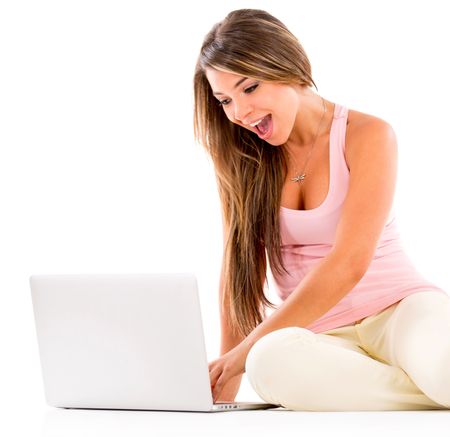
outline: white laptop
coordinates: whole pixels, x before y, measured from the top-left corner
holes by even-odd
[[[50,406],[70,408],[187,411],[208,412],[276,408],[280,405],[250,402],[213,403],[196,278],[192,273],[154,273],[150,274],[55,275],[34,275],[30,277],[30,283],[46,400]]]

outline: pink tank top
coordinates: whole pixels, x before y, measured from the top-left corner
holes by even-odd
[[[272,272],[278,294],[282,300],[286,299],[312,267],[327,255],[335,240],[335,234],[348,188],[350,175],[344,155],[346,126],[348,111],[346,107],[336,104],[330,132],[329,151],[330,167],[329,190],[325,201],[316,208],[307,210],[295,210],[281,207],[280,213],[281,251],[284,264],[290,275],[277,276],[276,272]],[[403,249],[392,208],[381,235],[372,261],[364,276],[346,296],[325,314],[305,328],[317,333],[354,323],[358,320],[379,312],[410,294],[423,291],[445,291],[431,283],[421,276]]]

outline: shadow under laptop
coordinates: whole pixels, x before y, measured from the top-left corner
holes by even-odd
[[[278,408],[267,410],[251,410],[235,411],[230,414],[211,414],[199,412],[143,410],[89,409],[70,409],[49,407],[45,414],[42,437],[81,437],[99,437],[106,436],[110,437],[128,435],[135,437],[143,436],[148,437],[150,432],[163,432],[165,436],[170,435],[193,436],[197,437],[203,433],[216,436],[230,436],[230,432],[237,432],[242,426],[255,429],[263,416],[270,414],[273,419],[276,415],[280,420],[270,420],[271,425],[265,422],[264,429],[272,434],[278,430],[287,416],[273,413],[282,411],[286,413],[291,412],[282,408]]]

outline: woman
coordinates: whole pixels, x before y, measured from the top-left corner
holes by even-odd
[[[450,408],[450,298],[444,291],[421,276],[402,248],[392,209],[397,171],[397,141],[392,127],[384,120],[329,101],[314,92],[310,63],[300,43],[279,20],[262,10],[241,9],[231,12],[206,35],[197,62],[194,80],[195,107],[194,126],[196,139],[203,144],[213,160],[223,212],[224,250],[220,284],[221,356],[208,364],[214,401],[233,401],[239,389],[242,375],[245,371],[252,386],[263,400],[289,409],[317,411],[441,409]],[[265,297],[267,258],[283,303],[267,317],[264,309],[276,307]]]

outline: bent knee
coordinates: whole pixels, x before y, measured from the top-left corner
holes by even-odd
[[[245,365],[245,370],[250,384],[258,395],[267,402],[280,405],[284,405],[286,401],[285,392],[291,384],[291,378],[296,372],[297,365],[299,356],[304,357],[311,353],[317,340],[316,334],[307,329],[298,327],[288,327],[277,330],[271,332],[262,337],[253,345],[248,354]],[[296,379],[300,379],[297,375]]]
[[[249,379],[255,381],[259,376],[264,375],[265,377],[272,372],[277,372],[281,363],[288,359],[285,355],[292,352],[291,347],[293,343],[300,344],[307,346],[317,342],[315,334],[311,331],[305,328],[297,327],[288,327],[276,330],[269,333],[260,338],[251,348],[247,356],[245,366],[245,370]]]

